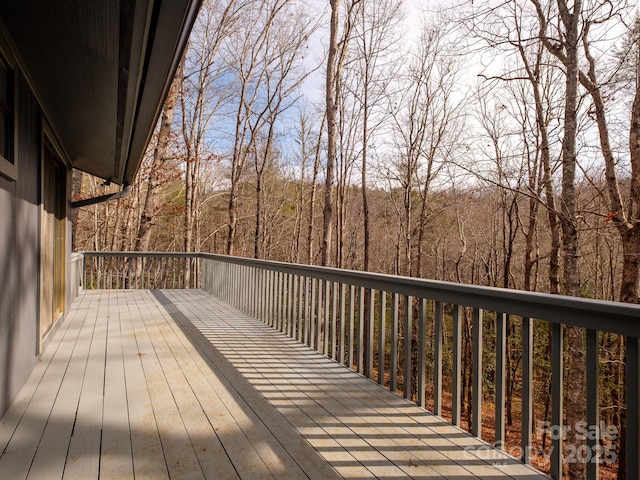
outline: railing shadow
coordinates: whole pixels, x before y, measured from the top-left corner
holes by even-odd
[[[138,307],[140,292],[130,292],[130,297],[120,296],[115,302],[97,300],[88,308],[81,298],[73,307],[72,316],[56,336],[29,382],[33,391],[26,392],[0,422],[0,479],[35,478],[245,478],[300,478],[306,476],[302,469],[303,465],[316,472],[311,478],[335,478],[335,474],[312,449],[297,448],[306,457],[296,458],[283,448],[284,438],[291,444],[296,444],[296,431],[284,429],[278,441],[264,427],[256,413],[239,397],[235,398],[238,409],[244,410],[247,420],[238,429],[228,412],[215,410],[206,396],[195,397],[189,390],[189,383],[180,372],[167,373],[166,379],[150,376],[149,371],[159,372],[177,360],[163,346],[163,340],[151,341],[142,352],[138,351],[149,329],[155,330],[158,339],[157,313],[142,310],[145,319],[133,323],[130,316]],[[84,295],[104,296],[103,300],[116,293],[89,292]],[[210,396],[223,395],[219,384],[218,391],[210,390]],[[188,392],[177,401],[179,391]]]
[[[544,478],[501,452],[490,449],[486,444],[367,379],[268,326],[213,298],[182,291],[152,291],[155,297],[197,347],[199,352],[212,367],[222,375],[272,432],[291,428],[311,445],[345,478],[372,475],[388,478],[405,477],[441,476],[447,478],[461,478],[478,475],[482,478],[504,478],[505,472],[516,478]],[[296,447],[288,444],[287,449]]]

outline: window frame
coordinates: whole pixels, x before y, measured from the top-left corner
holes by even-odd
[[[9,158],[5,158],[3,152],[0,152],[0,174],[9,179],[14,181],[18,181],[18,163],[17,146],[18,142],[17,127],[17,109],[16,64],[15,60],[11,57],[7,42],[0,29],[0,59],[5,66],[7,70],[9,110],[7,117],[9,124],[7,139],[9,144],[8,148],[9,152]]]

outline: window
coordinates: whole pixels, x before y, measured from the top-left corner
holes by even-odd
[[[14,94],[13,73],[10,69],[5,61],[0,57],[0,173],[14,180],[17,180],[17,169],[15,163],[13,143],[14,137]]]

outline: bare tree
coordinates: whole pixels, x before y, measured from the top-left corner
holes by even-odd
[[[565,98],[563,124],[564,128],[562,147],[562,180],[561,203],[562,250],[563,290],[565,294],[577,296],[579,292],[578,251],[578,236],[576,223],[575,186],[575,179],[577,162],[576,141],[578,131],[579,71],[580,28],[582,24],[582,0],[576,0],[571,6],[564,0],[557,0],[559,37],[552,39],[549,25],[551,21],[549,10],[544,8],[539,0],[531,0],[537,11],[541,32],[548,32],[541,39],[547,49],[561,61],[565,68]]]
[[[274,150],[280,117],[295,104],[300,96],[299,88],[311,72],[303,66],[304,52],[310,37],[318,27],[318,21],[307,14],[304,10],[296,7],[294,2],[283,3],[276,15],[271,18],[271,24],[265,32],[264,49],[253,58],[257,61],[255,72],[257,79],[255,87],[259,93],[250,111],[245,112],[248,118],[250,152],[253,157],[256,182],[254,240],[254,258],[261,258],[261,246],[264,226],[262,220],[263,190],[264,176],[273,162]]]
[[[602,5],[603,13],[591,18],[583,24],[582,45],[588,68],[579,72],[579,80],[588,92],[593,102],[592,111],[595,117],[599,134],[600,150],[604,160],[606,185],[609,202],[609,209],[605,220],[612,223],[619,232],[623,250],[623,258],[619,299],[625,303],[639,303],[638,284],[640,276],[640,96],[640,85],[635,74],[632,81],[633,102],[631,107],[628,138],[630,165],[629,193],[626,202],[621,192],[620,183],[620,166],[613,149],[607,113],[606,94],[603,90],[608,83],[607,79],[602,79],[597,67],[598,63],[593,53],[589,35],[592,28],[601,23],[614,21],[618,12],[609,10],[609,5]],[[630,32],[631,40],[628,44],[629,54],[638,59],[638,31]],[[640,69],[640,62],[636,61],[635,70]]]
[[[607,143],[606,122],[603,123],[604,105],[597,89],[592,84],[595,80],[595,66],[590,53],[588,34],[591,23],[581,0],[576,0],[571,6],[564,0],[557,0],[557,13],[559,20],[556,35],[552,37],[549,26],[557,23],[551,18],[551,11],[544,8],[539,0],[532,0],[537,12],[542,31],[548,34],[541,38],[545,46],[564,66],[566,78],[565,91],[564,135],[562,145],[562,165],[563,171],[561,201],[561,210],[563,273],[564,293],[577,296],[579,292],[578,253],[578,238],[576,224],[575,184],[576,160],[576,141],[578,129],[578,88],[580,83],[587,88],[594,102],[607,174],[613,202],[617,202],[618,198],[612,188],[617,191],[617,183],[606,158],[610,150]],[[585,417],[583,397],[585,369],[584,356],[584,340],[582,332],[578,329],[570,327],[566,330],[569,352],[567,366],[573,371],[568,379],[568,390],[566,411],[568,424],[571,428]],[[570,477],[576,479],[584,478],[584,465],[574,463],[569,466]],[[581,72],[579,63],[581,43],[589,65],[589,74]],[[568,439],[578,447],[581,442],[577,437]],[[607,12],[611,4],[604,1],[602,5]],[[597,14],[598,6],[591,13],[600,17],[598,21],[603,21],[602,17]],[[622,209],[613,210],[618,214]]]
[[[359,78],[354,88],[350,89],[350,93],[355,97],[361,110],[360,126],[361,132],[361,184],[363,227],[363,268],[366,272],[370,267],[371,222],[368,195],[368,175],[369,151],[375,140],[376,132],[382,124],[384,118],[380,110],[387,94],[387,88],[392,81],[397,68],[393,57],[397,50],[397,26],[402,19],[401,2],[397,0],[386,0],[380,1],[362,0],[358,6],[354,26],[354,48],[353,75]]]
[[[352,0],[346,5],[342,29],[340,20],[341,0],[330,0],[331,11],[330,18],[330,34],[327,59],[325,89],[327,144],[324,196],[321,260],[321,265],[328,265],[331,254],[332,231],[333,221],[333,187],[335,172],[337,149],[337,136],[338,100],[341,96],[342,80],[342,72],[348,52],[348,48],[353,26],[354,10],[361,0]]]
[[[337,80],[340,76],[338,57],[339,14],[341,4],[341,0],[330,0],[331,11],[329,48],[327,57],[326,80],[326,93],[325,97],[326,105],[327,133],[327,153],[325,179],[321,260],[321,265],[327,265],[330,257],[333,208],[333,200],[332,196],[336,151],[336,121],[337,109],[336,100]]]
[[[307,190],[313,191],[313,201],[315,201],[315,186],[316,178],[312,178],[310,183],[308,175],[309,168],[313,169],[313,142],[319,138],[313,131],[313,118],[309,111],[304,106],[298,110],[297,119],[295,129],[296,134],[295,138],[295,142],[297,149],[295,156],[298,161],[294,164],[299,170],[299,177],[296,181],[295,217],[293,230],[294,232],[294,238],[291,248],[290,258],[293,263],[300,263],[302,260],[302,237],[304,224],[305,206],[312,201],[312,195],[306,195]],[[313,224],[313,214],[308,224]],[[307,263],[311,263],[308,256]]]
[[[322,122],[318,133],[314,151],[314,158],[312,176],[310,182],[310,197],[308,211],[307,245],[307,251],[308,255],[307,260],[307,264],[313,264],[315,257],[314,237],[315,233],[315,210],[317,191],[317,181],[320,169],[322,148],[322,134],[326,121],[326,111],[322,118]]]
[[[134,247],[135,251],[148,251],[150,246],[152,230],[155,218],[159,213],[161,189],[164,184],[174,176],[168,172],[168,164],[172,157],[170,150],[172,139],[172,131],[174,112],[178,97],[179,85],[182,80],[183,69],[180,65],[163,106],[155,146],[148,167],[140,171],[145,173],[147,188],[144,200]]]
[[[228,99],[229,87],[224,81],[227,71],[226,67],[218,58],[222,47],[238,21],[250,0],[233,0],[223,5],[220,1],[212,0],[203,5],[191,35],[189,47],[186,54],[184,72],[180,86],[180,102],[182,137],[184,149],[185,172],[184,251],[199,251],[201,239],[200,235],[199,212],[201,205],[199,197],[200,193],[200,170],[203,162],[212,156],[209,134],[211,121],[216,113]],[[190,263],[188,261],[185,270],[185,283],[190,286],[193,280]]]
[[[525,30],[528,16],[523,12],[514,8],[513,14],[516,38],[515,44],[523,69],[525,82],[528,82],[535,110],[535,148],[532,152],[536,161],[529,175],[529,192],[530,196],[529,219],[536,218],[535,212],[543,189],[545,194],[543,200],[547,215],[551,244],[549,255],[549,292],[553,294],[559,293],[559,264],[560,236],[552,175],[551,143],[549,133],[549,126],[554,115],[554,86],[556,82],[554,74],[557,70],[548,59],[542,41],[536,40],[530,43],[529,38],[536,38],[535,33]],[[532,247],[530,237],[527,235],[527,255],[525,261],[525,290],[531,290],[531,270],[536,259],[532,257]],[[537,39],[545,38],[547,25],[540,21]],[[534,229],[534,225],[530,223],[528,229],[529,235]],[[551,64],[551,68],[545,67]]]
[[[296,4],[291,0],[255,0],[248,2],[240,22],[225,46],[225,58],[238,88],[234,95],[233,122],[233,142],[229,183],[227,254],[234,255],[238,218],[239,187],[253,148],[253,138],[262,135],[269,140],[266,146],[272,145],[277,117],[293,103],[291,96],[304,78],[300,65],[301,55],[310,34],[316,27],[316,23],[308,16],[294,10]],[[271,130],[271,134],[264,133],[262,129]]]
[[[428,203],[434,181],[455,150],[460,146],[460,135],[462,124],[459,117],[464,99],[460,96],[456,100],[454,94],[461,69],[454,45],[447,35],[446,22],[442,21],[437,25],[425,26],[418,40],[417,45],[396,88],[397,93],[389,97],[390,103],[389,108],[394,147],[398,155],[389,172],[392,182],[402,190],[402,199],[397,209],[399,217],[399,252],[401,256],[398,273],[405,275],[423,274],[421,268],[426,229],[429,218]],[[415,212],[416,194],[420,200],[419,211]]]

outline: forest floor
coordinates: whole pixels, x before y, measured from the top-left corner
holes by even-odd
[[[531,466],[549,475],[550,469],[550,460],[549,451],[551,439],[546,434],[544,449],[542,444],[543,438],[543,428],[534,429],[531,448]],[[515,458],[520,458],[522,451],[520,446],[521,436],[521,402],[519,398],[514,400],[513,413],[513,424],[506,426],[506,438],[503,450]],[[482,421],[482,439],[493,446],[495,435],[494,425],[495,419],[495,412],[494,405],[486,402],[483,406]],[[618,461],[600,462],[599,480],[615,480],[617,476]],[[597,460],[594,456],[590,455],[585,444],[583,451],[587,453],[581,457],[575,453],[575,446],[565,444],[565,461],[570,458],[576,459],[582,463]],[[451,396],[445,394],[442,405],[442,417],[451,422]],[[464,430],[469,431],[468,417],[463,416],[461,426]],[[426,406],[428,411],[433,411],[433,403],[428,402]],[[538,415],[534,414],[534,418],[543,418],[542,412]],[[604,447],[613,448],[610,441]]]
[[[544,473],[549,474],[550,470],[550,457],[549,452],[551,440],[549,433],[545,437],[545,444],[543,449],[543,429],[540,422],[535,422],[534,426],[530,458],[532,466]],[[512,415],[513,421],[511,425],[505,425],[506,437],[503,450],[514,458],[521,458],[522,450],[520,445],[521,437],[521,398],[517,397],[513,399]],[[604,452],[600,455],[603,459],[600,464],[598,479],[603,480],[616,480],[618,463],[615,459],[615,440],[603,440]],[[490,445],[494,445],[495,435],[495,409],[492,402],[484,402],[482,412],[482,439]],[[591,455],[586,445],[580,447],[583,455],[576,454],[576,448],[572,445],[565,445],[565,463],[571,459],[585,464],[591,461],[596,461],[595,455]],[[452,420],[452,395],[444,389],[442,401],[442,412],[441,417],[448,421]],[[470,416],[463,413],[460,427],[466,431],[470,431],[469,420]],[[427,392],[427,399],[425,407],[431,413],[434,409],[432,392]],[[544,418],[544,406],[536,406],[534,413],[534,419]],[[603,461],[607,452],[611,448],[612,461]],[[389,375],[385,372],[385,385],[389,386]]]

